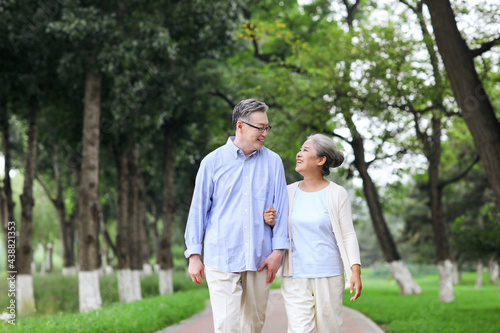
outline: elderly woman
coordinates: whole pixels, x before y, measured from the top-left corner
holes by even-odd
[[[289,227],[290,251],[285,254],[281,287],[288,318],[288,333],[296,332],[300,333],[313,332],[315,328],[317,333],[342,331],[342,302],[345,286],[344,269],[350,285],[350,292],[357,291],[350,301],[356,300],[360,296],[362,287],[361,278],[359,247],[352,220],[350,202],[347,191],[342,187],[323,178],[330,173],[329,169],[340,166],[344,159],[343,154],[337,150],[333,141],[324,135],[316,134],[308,137],[296,156],[296,171],[303,176],[303,180],[287,186],[289,198]],[[276,211],[271,207],[264,212],[264,221],[273,226]]]

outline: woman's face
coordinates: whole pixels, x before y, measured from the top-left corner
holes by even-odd
[[[296,156],[296,166],[295,170],[300,174],[314,172],[319,172],[321,173],[324,157],[317,157],[317,152],[313,144],[312,140],[306,140],[302,146]]]

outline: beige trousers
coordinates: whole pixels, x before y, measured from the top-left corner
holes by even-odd
[[[266,283],[267,273],[267,268],[260,272],[252,271],[247,271],[239,273],[231,273],[223,272],[209,266],[205,266],[205,273],[210,295],[214,325],[214,329],[216,333],[260,333],[264,324],[270,284]]]
[[[288,319],[288,333],[312,333],[316,327],[316,333],[341,333],[343,324],[342,311],[342,302],[345,285],[344,280],[344,275],[324,278],[282,278],[281,287]]]

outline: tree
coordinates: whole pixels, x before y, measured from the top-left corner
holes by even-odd
[[[32,95],[30,102],[29,123],[27,136],[28,138],[28,145],[26,153],[26,158],[24,170],[24,178],[23,192],[20,198],[22,209],[18,250],[16,267],[17,271],[16,281],[19,290],[17,294],[17,305],[19,313],[24,314],[35,311],[35,306],[33,290],[33,282],[31,272],[31,268],[32,256],[33,218],[32,214],[34,202],[33,193],[33,183],[35,175],[36,148],[37,144],[38,123],[40,108],[38,96]]]
[[[303,86],[304,90],[297,95],[309,101],[314,101],[314,107],[311,102],[306,105],[311,115],[311,120],[303,113],[298,113],[299,119],[290,114],[289,119],[311,130],[338,137],[351,146],[354,152],[354,165],[363,181],[363,189],[379,244],[391,271],[403,294],[421,293],[421,289],[412,278],[411,274],[402,261],[385,219],[377,189],[367,169],[373,161],[366,161],[364,139],[357,127],[354,119],[363,112],[376,112],[380,109],[374,101],[366,103],[366,98],[360,97],[354,87],[361,85],[353,79],[351,73],[356,65],[353,60],[360,56],[352,42],[353,38],[365,39],[369,36],[356,32],[354,28],[355,15],[360,6],[360,0],[351,5],[345,0],[344,4],[347,14],[345,19],[347,24],[346,33],[340,26],[326,20],[331,13],[328,8],[329,2],[320,1],[308,6],[303,6],[304,14],[300,13],[297,8],[289,9],[288,16],[284,16],[276,26],[281,29],[275,33],[262,27],[267,23],[252,19],[246,24],[247,38],[251,39],[255,57],[275,67],[282,67],[301,74],[306,78]],[[332,130],[332,114],[341,115],[345,125],[350,131],[351,139],[346,138]],[[292,31],[283,31],[282,27],[293,27]],[[369,55],[367,61],[373,61],[373,56]],[[247,17],[252,17],[252,12],[248,11]],[[263,33],[258,34],[257,29]],[[335,43],[335,49],[331,48]],[[332,66],[332,62],[338,65]]]
[[[435,39],[449,79],[456,100],[463,114],[464,119],[472,135],[478,153],[485,167],[485,171],[496,196],[498,205],[500,206],[500,124],[496,116],[492,105],[474,65],[474,57],[482,54],[500,43],[500,35],[493,40],[482,44],[479,48],[474,50],[470,49],[457,27],[455,16],[449,0],[423,0],[430,12]]]
[[[80,313],[99,308],[102,302],[99,287],[99,280],[98,269],[100,265],[98,257],[98,243],[99,207],[98,196],[99,146],[100,142],[99,131],[102,74],[96,65],[96,60],[94,56],[88,55],[86,63],[83,134],[82,139],[82,158],[81,175],[79,191],[78,229],[79,279],[79,304]]]

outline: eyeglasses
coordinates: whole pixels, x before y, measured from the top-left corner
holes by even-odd
[[[258,130],[260,134],[261,133],[264,133],[266,131],[269,133],[271,131],[272,127],[270,125],[266,127],[258,127],[250,124],[244,121],[239,120],[243,123]]]

